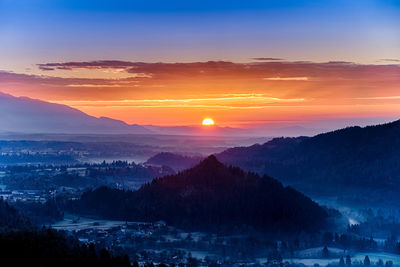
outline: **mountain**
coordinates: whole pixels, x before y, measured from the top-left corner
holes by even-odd
[[[155,155],[148,159],[145,163],[146,165],[165,166],[171,167],[174,171],[179,171],[190,168],[194,166],[200,162],[203,158],[199,156],[198,157],[194,156],[185,156],[168,152],[162,152]]]
[[[70,210],[78,213],[112,219],[139,221],[153,221],[164,220],[169,224],[194,230],[218,230],[222,228],[241,227],[245,225],[268,231],[314,231],[324,226],[328,217],[327,212],[309,198],[290,187],[284,187],[279,181],[267,176],[261,177],[253,173],[247,173],[236,167],[229,167],[219,162],[215,156],[209,156],[194,167],[177,174],[155,179],[150,183],[143,186],[137,191],[124,191],[103,187],[84,193],[80,200],[72,202]]]
[[[310,137],[286,138],[276,138],[262,145],[255,145],[248,147],[240,147],[229,149],[217,155],[218,159],[225,163],[235,165],[249,171],[253,171],[262,174],[269,174],[278,179],[310,194],[318,191],[336,195],[347,190],[354,193],[354,189],[370,191],[386,190],[386,198],[391,190],[397,192],[400,188],[400,120],[380,125],[364,127],[351,127]]]
[[[78,110],[65,105],[56,104],[24,97],[16,97],[6,94],[0,92],[0,132],[46,133],[91,133],[114,134],[126,134],[130,133],[137,134],[146,134],[151,133],[151,131],[139,125],[129,125],[121,121],[103,117],[97,118],[86,114]]]

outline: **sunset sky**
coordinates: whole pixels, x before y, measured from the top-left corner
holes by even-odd
[[[16,0],[0,0],[0,91],[17,96],[25,96],[68,105],[95,116],[105,116],[123,120],[129,123],[161,125],[197,125],[206,117],[213,118],[218,126],[251,127],[258,125],[290,122],[319,121],[345,119],[357,125],[358,120],[375,118],[384,120],[400,118],[400,1],[393,0],[259,1],[158,1]]]

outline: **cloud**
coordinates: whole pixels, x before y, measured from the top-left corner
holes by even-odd
[[[135,66],[136,63],[132,62],[125,61],[109,60],[99,60],[101,61],[79,62],[74,62],[52,63],[45,63],[37,64],[38,68],[42,70],[53,70],[57,69],[62,70],[69,70],[82,68],[83,69],[94,69],[111,68],[115,68],[126,69],[124,68]]]
[[[276,81],[307,81],[310,79],[307,77],[270,77],[268,78],[263,78],[263,80]]]
[[[356,99],[363,100],[400,100],[400,96],[398,95],[394,96],[382,96],[368,97],[364,97],[358,98]]]
[[[400,59],[381,59],[378,61],[389,62],[395,62],[398,63],[396,62],[400,63]]]
[[[286,60],[282,58],[266,57],[256,57],[251,59],[254,59],[252,60],[263,61],[279,61]]]
[[[171,63],[161,62],[153,63],[106,60],[100,60],[100,61],[78,62],[52,63],[44,63],[38,65],[39,69],[46,70],[52,69],[57,70],[117,70],[118,73],[124,72],[135,76],[165,79],[174,79],[204,77],[212,78],[213,77],[222,79],[227,78],[237,79],[238,78],[250,78],[281,77],[279,78],[292,77],[323,78],[357,79],[372,75],[372,77],[377,77],[386,75],[390,71],[398,73],[398,68],[384,65],[364,65],[341,61],[335,61],[323,63],[305,62],[280,62],[274,61],[243,63],[237,63],[226,61],[191,62],[185,63]]]
[[[123,87],[127,85],[125,84],[68,84],[65,86],[70,87],[104,87],[102,88],[109,87]]]
[[[170,105],[185,104],[190,104],[192,103],[204,105],[210,104],[215,105],[215,103],[228,103],[232,104],[249,103],[255,104],[258,103],[268,104],[279,103],[283,103],[302,102],[306,100],[302,98],[289,99],[291,98],[280,98],[272,97],[261,94],[219,94],[217,95],[213,95],[206,97],[189,98],[171,99],[147,99],[115,100],[85,101],[67,101],[68,103],[72,103],[82,105],[107,105],[131,106],[135,106],[144,104],[148,106],[156,106],[161,103]],[[57,102],[67,104],[61,100]]]
[[[326,104],[331,99],[344,102],[359,98],[378,95],[396,95],[400,81],[400,66],[394,64],[386,65],[366,65],[340,61],[320,63],[310,62],[294,62],[284,61],[238,63],[226,61],[184,62],[171,63],[167,62],[136,62],[112,60],[100,60],[95,61],[44,63],[38,65],[45,75],[31,75],[6,72],[0,72],[0,90],[20,95],[24,95],[51,100],[113,100],[136,99],[185,99],[200,98],[199,95],[254,94],[245,101],[258,101],[263,98],[255,98],[256,95],[279,99],[313,99],[313,104],[320,103]],[[121,77],[121,72],[125,73],[125,77]],[[74,72],[68,76],[69,70]],[[263,97],[264,102],[269,100]],[[66,76],[59,76],[60,73]]]
[[[55,68],[44,66],[39,66],[39,68],[43,71],[51,71],[55,70]]]

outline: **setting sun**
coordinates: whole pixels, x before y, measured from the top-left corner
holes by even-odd
[[[210,126],[214,125],[214,120],[210,118],[206,118],[202,121],[202,125],[205,126]]]

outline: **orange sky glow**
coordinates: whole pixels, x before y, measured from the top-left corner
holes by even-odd
[[[250,127],[267,122],[293,120],[389,116],[400,117],[400,66],[395,64],[389,65],[365,65],[343,62],[318,63],[306,62],[257,62],[243,63],[221,62],[165,63],[150,63],[115,61],[94,61],[90,62],[74,62],[39,64],[38,75],[32,75],[0,72],[0,91],[17,96],[27,96],[70,106],[97,117],[104,116],[122,120],[129,123],[160,125],[199,125],[204,118],[209,117],[214,119],[219,126]]]

